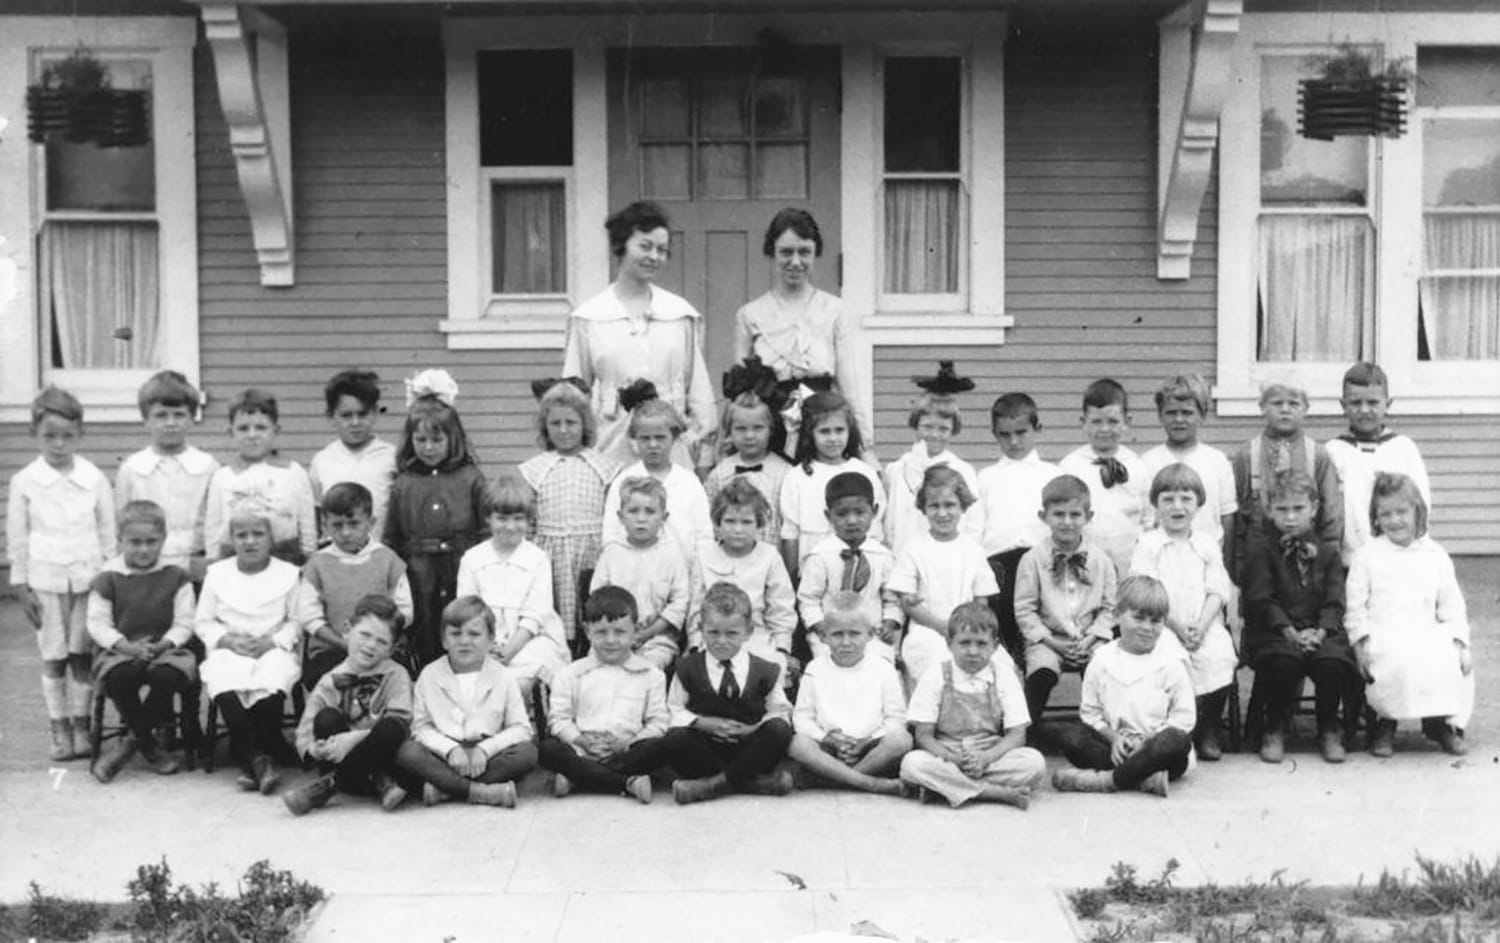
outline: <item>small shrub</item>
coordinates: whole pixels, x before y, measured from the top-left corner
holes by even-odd
[[[28,912],[26,922],[26,934],[37,939],[68,941],[84,940],[102,925],[106,908],[93,902],[44,894],[36,882],[32,881],[29,886]]]
[[[1138,871],[1135,866],[1117,861],[1112,867],[1112,873],[1105,881],[1105,888],[1111,899],[1122,903],[1155,905],[1166,902],[1171,893],[1173,876],[1180,866],[1176,858],[1171,858],[1166,863],[1160,875],[1142,884],[1136,878]]]
[[[1102,915],[1108,902],[1108,896],[1103,890],[1095,888],[1086,888],[1071,892],[1067,895],[1070,903],[1079,918],[1089,920],[1096,919]]]

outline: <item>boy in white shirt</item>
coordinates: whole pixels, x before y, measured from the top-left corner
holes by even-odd
[[[1211,404],[1210,390],[1206,381],[1196,374],[1170,376],[1155,393],[1155,403],[1166,438],[1165,442],[1147,451],[1142,457],[1149,480],[1168,465],[1181,462],[1197,472],[1205,491],[1205,499],[1193,521],[1193,532],[1222,546],[1225,534],[1229,532],[1238,507],[1233,470],[1227,455],[1218,449],[1199,441],[1199,428]]]
[[[1076,476],[1088,484],[1094,516],[1088,538],[1108,553],[1118,573],[1127,572],[1136,541],[1154,521],[1148,495],[1150,479],[1141,460],[1123,441],[1129,431],[1130,417],[1126,392],[1118,382],[1106,378],[1094,382],[1085,390],[1081,422],[1087,443],[1065,456],[1060,465],[1061,470]]]

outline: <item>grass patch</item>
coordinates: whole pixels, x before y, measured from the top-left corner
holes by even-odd
[[[30,896],[24,905],[0,909],[0,939],[34,939],[40,941],[84,941],[102,933],[110,939],[127,939],[135,943],[284,943],[292,939],[312,911],[327,896],[320,887],[297,879],[291,872],[274,870],[267,860],[257,861],[248,868],[233,896],[224,894],[214,882],[196,887],[175,882],[164,858],[160,863],[142,865],[127,886],[129,904],[118,906],[46,894],[35,881],[30,886]]]
[[[1088,943],[1136,943],[1140,941],[1193,941],[1199,943],[1466,943],[1500,940],[1500,857],[1488,864],[1474,857],[1450,864],[1418,856],[1415,874],[1383,872],[1373,884],[1342,888],[1311,888],[1304,882],[1288,882],[1279,871],[1263,882],[1177,887],[1173,881],[1180,864],[1172,858],[1155,877],[1143,878],[1135,866],[1118,861],[1102,886],[1075,890],[1067,896],[1076,915],[1085,923]]]

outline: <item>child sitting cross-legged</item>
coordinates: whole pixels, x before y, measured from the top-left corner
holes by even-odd
[[[590,592],[606,586],[619,586],[632,596],[636,623],[632,640],[632,650],[661,671],[668,669],[680,651],[679,631],[685,626],[692,595],[691,577],[686,557],[676,541],[662,532],[667,516],[667,493],[661,481],[643,474],[617,482],[622,502],[617,515],[624,526],[624,540],[609,540],[601,551],[592,576]]]
[[[161,564],[161,555],[167,533],[167,517],[161,506],[149,500],[129,501],[120,512],[119,555],[106,563],[92,585],[87,612],[87,626],[96,646],[93,675],[114,702],[127,732],[110,751],[95,759],[90,772],[100,783],[110,783],[138,750],[156,772],[165,776],[177,772],[181,764],[165,750],[157,731],[161,725],[172,723],[172,696],[186,689],[197,677],[196,658],[184,645],[192,638],[194,595],[188,573],[180,567]],[[139,693],[143,686],[149,691],[143,703]]]
[[[1244,603],[1247,617],[1243,637],[1245,659],[1255,669],[1255,699],[1263,709],[1260,757],[1267,762],[1281,762],[1291,710],[1301,691],[1304,678],[1310,676],[1314,686],[1320,753],[1332,764],[1346,759],[1339,719],[1340,700],[1348,713],[1356,713],[1362,692],[1355,659],[1343,626],[1345,573],[1337,548],[1318,541],[1312,529],[1318,508],[1317,486],[1303,471],[1290,469],[1277,473],[1265,492],[1266,516],[1280,535],[1274,540],[1260,533],[1251,537],[1245,567]],[[1345,716],[1346,730],[1358,717]]]
[[[854,591],[838,591],[829,598],[821,629],[828,653],[813,659],[803,674],[793,715],[794,735],[788,753],[813,780],[877,794],[903,795],[902,783],[896,776],[903,756],[913,747],[906,725],[906,709],[900,680],[893,665],[884,658],[866,656],[873,629],[863,598]]]
[[[1025,688],[1029,717],[1039,722],[1050,695],[1065,668],[1081,672],[1099,646],[1113,637],[1116,572],[1111,558],[1085,537],[1085,528],[1092,517],[1089,487],[1075,475],[1058,475],[1042,488],[1042,508],[1036,513],[1051,533],[1024,554],[1017,570],[1014,615],[1025,642]]]
[[[412,685],[406,670],[390,658],[404,617],[393,600],[381,595],[367,595],[356,604],[349,621],[344,660],[322,677],[309,695],[296,732],[297,753],[316,762],[319,774],[315,780],[283,795],[284,804],[295,815],[303,815],[326,804],[336,792],[376,796],[386,811],[394,811],[404,800],[408,792],[396,780],[396,754],[407,738],[412,708]]]
[[[633,650],[639,620],[634,596],[622,587],[606,586],[594,590],[585,601],[584,620],[590,646],[589,654],[565,667],[553,681],[547,725],[552,736],[541,744],[540,764],[555,773],[554,794],[561,798],[575,789],[633,797],[646,804],[652,797],[650,773],[665,763],[662,738],[669,724],[663,671]]]
[[[745,647],[751,633],[751,598],[734,583],[720,582],[709,587],[703,600],[702,649],[680,659],[667,699],[672,726],[663,739],[664,760],[681,776],[673,785],[673,798],[680,804],[714,799],[731,791],[783,796],[793,789],[790,772],[772,773],[785,754],[793,733],[789,720],[791,705],[782,689],[779,664],[750,653]]]
[[[463,596],[446,605],[442,614],[441,642],[446,655],[426,665],[415,686],[411,737],[397,752],[398,767],[423,781],[423,803],[429,806],[451,799],[482,805],[513,807],[516,801],[515,782],[536,766],[537,756],[532,727],[517,681],[509,670],[490,656],[496,629],[495,615],[478,596]]]
[[[1180,653],[1158,644],[1170,604],[1166,589],[1153,577],[1136,575],[1121,581],[1117,600],[1120,638],[1101,647],[1086,670],[1081,693],[1080,722],[1069,726],[1059,734],[1066,757],[1078,769],[1062,769],[1053,774],[1053,786],[1060,791],[1107,792],[1138,790],[1165,797],[1169,780],[1180,778],[1190,766],[1192,750],[1191,734],[1195,723],[1195,702],[1192,685]]]
[[[209,565],[196,612],[195,631],[208,653],[200,669],[206,693],[214,701],[229,733],[231,753],[240,768],[239,788],[270,795],[280,782],[276,756],[289,757],[291,752],[280,729],[286,697],[300,677],[299,651],[302,637],[299,569],[272,556],[273,536],[270,507],[252,496],[230,506],[228,530],[235,557]]]
[[[914,727],[916,748],[901,760],[901,779],[942,796],[955,808],[974,799],[1028,808],[1031,792],[1040,786],[1045,776],[1045,760],[1039,752],[1025,745],[1028,715],[1023,691],[1010,658],[998,647],[999,623],[986,602],[970,601],[955,607],[948,624],[948,645],[953,658],[928,670],[913,693],[906,718]]]

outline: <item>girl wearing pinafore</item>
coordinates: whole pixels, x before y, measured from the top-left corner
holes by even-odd
[[[418,668],[441,655],[440,622],[442,610],[454,597],[459,563],[463,553],[489,536],[484,514],[486,482],[473,460],[459,416],[453,406],[458,386],[444,370],[429,370],[408,381],[409,410],[397,463],[399,471],[393,486],[383,542],[406,560],[413,599],[413,658]]]
[[[592,447],[597,439],[597,424],[586,392],[570,380],[549,383],[540,395],[538,418],[538,442],[543,451],[522,463],[518,469],[536,495],[536,522],[534,542],[551,559],[553,601],[570,644],[578,637],[580,606],[578,587],[581,572],[594,566],[601,547],[602,513],[608,486],[619,466]]]

